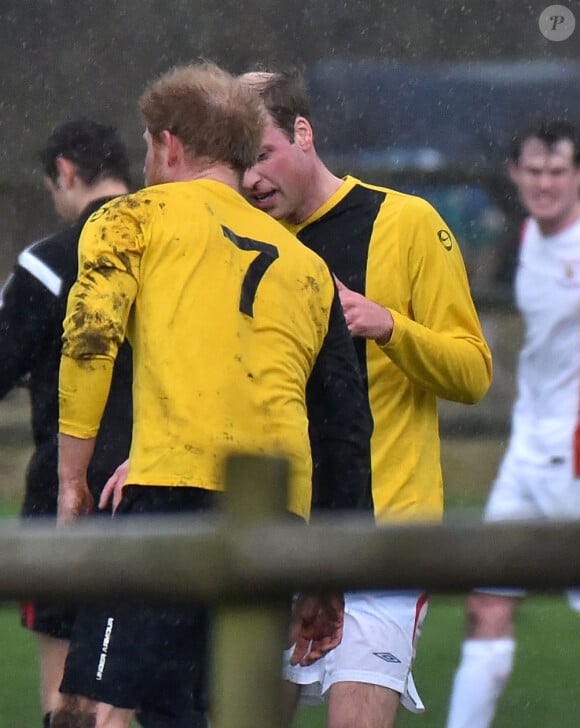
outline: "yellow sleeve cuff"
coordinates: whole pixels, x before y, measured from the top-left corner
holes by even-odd
[[[396,311],[390,308],[388,309],[393,319],[393,328],[391,336],[388,342],[384,344],[377,344],[382,350],[387,351],[392,348],[397,346],[403,337],[405,325],[405,317],[401,315]]]
[[[113,363],[109,358],[87,359],[73,359],[63,354],[60,366],[59,391],[59,431],[64,434],[69,435],[82,439],[88,439],[96,437],[108,396],[113,368]]]

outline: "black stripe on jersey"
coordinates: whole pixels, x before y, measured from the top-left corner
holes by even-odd
[[[366,290],[366,277],[370,243],[376,218],[386,197],[386,192],[382,190],[374,190],[357,184],[340,202],[320,218],[299,232],[297,236],[301,241],[324,259],[333,273],[349,288],[363,295]],[[365,387],[368,393],[368,374],[366,356],[366,339],[356,336],[353,340]],[[362,508],[373,509],[371,477],[369,473],[365,495],[360,504]],[[370,450],[367,461],[370,462]]]
[[[385,192],[356,185],[339,203],[320,218],[298,233],[298,237],[303,243],[321,256],[327,263],[332,272],[349,288],[364,296],[369,247],[375,220],[386,196]],[[366,344],[364,339],[357,337],[354,341],[361,370],[366,386],[367,382]]]

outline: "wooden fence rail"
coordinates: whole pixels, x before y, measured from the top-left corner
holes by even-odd
[[[204,517],[203,522],[195,518],[157,519],[131,519],[130,523],[79,524],[58,530],[47,526],[21,526],[14,523],[0,524],[0,599],[26,598],[91,600],[132,599],[217,602],[229,598],[255,600],[285,595],[299,588],[321,587],[358,589],[375,588],[404,589],[420,586],[432,592],[460,592],[477,585],[509,585],[552,590],[580,583],[580,522],[443,525],[372,527],[366,520],[337,518],[306,528],[289,524],[282,519],[246,528],[234,527],[223,517]]]
[[[476,586],[518,586],[548,590],[580,585],[580,522],[519,522],[491,524],[401,525],[377,528],[365,518],[335,516],[304,527],[289,521],[284,515],[287,484],[286,462],[276,459],[234,458],[228,467],[225,507],[221,513],[200,518],[168,517],[117,519],[92,519],[56,529],[50,524],[24,524],[8,521],[0,527],[0,599],[86,600],[91,601],[132,600],[164,602],[206,602],[212,606],[214,627],[213,728],[277,728],[279,721],[279,668],[289,596],[298,589],[426,589],[432,592],[461,592]]]

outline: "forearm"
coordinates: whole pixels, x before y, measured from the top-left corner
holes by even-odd
[[[59,458],[58,462],[59,480],[58,517],[61,522],[67,521],[92,511],[94,506],[87,482],[87,470],[94,450],[95,438],[83,439],[60,433],[59,438]]]
[[[488,347],[478,330],[471,332],[466,328],[462,329],[458,326],[445,332],[430,329],[397,313],[393,313],[394,323],[393,334],[389,342],[380,349],[405,373],[410,380],[439,397],[468,404],[477,402],[483,397],[490,385],[492,370],[491,357]]]
[[[85,481],[88,468],[94,450],[95,438],[83,439],[59,433],[59,479],[61,483],[73,486],[77,483]]]

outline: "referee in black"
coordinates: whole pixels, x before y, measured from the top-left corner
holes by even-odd
[[[106,201],[130,191],[129,161],[127,151],[113,127],[85,119],[64,123],[54,130],[40,154],[47,189],[52,197],[56,212],[69,227],[56,234],[32,244],[21,252],[13,272],[0,292],[0,398],[22,382],[29,388],[34,449],[27,471],[22,516],[28,518],[43,516],[55,519],[57,507],[58,479],[57,470],[58,388],[62,327],[69,290],[76,278],[78,240],[86,219]],[[88,475],[89,484],[96,504],[102,487],[117,465],[127,458],[130,444],[132,419],[131,381],[132,377],[131,350],[126,342],[117,360],[111,393]],[[25,603],[21,605],[21,624],[35,633],[38,645],[41,701],[44,725],[48,726],[58,693],[75,612],[71,605]]]

